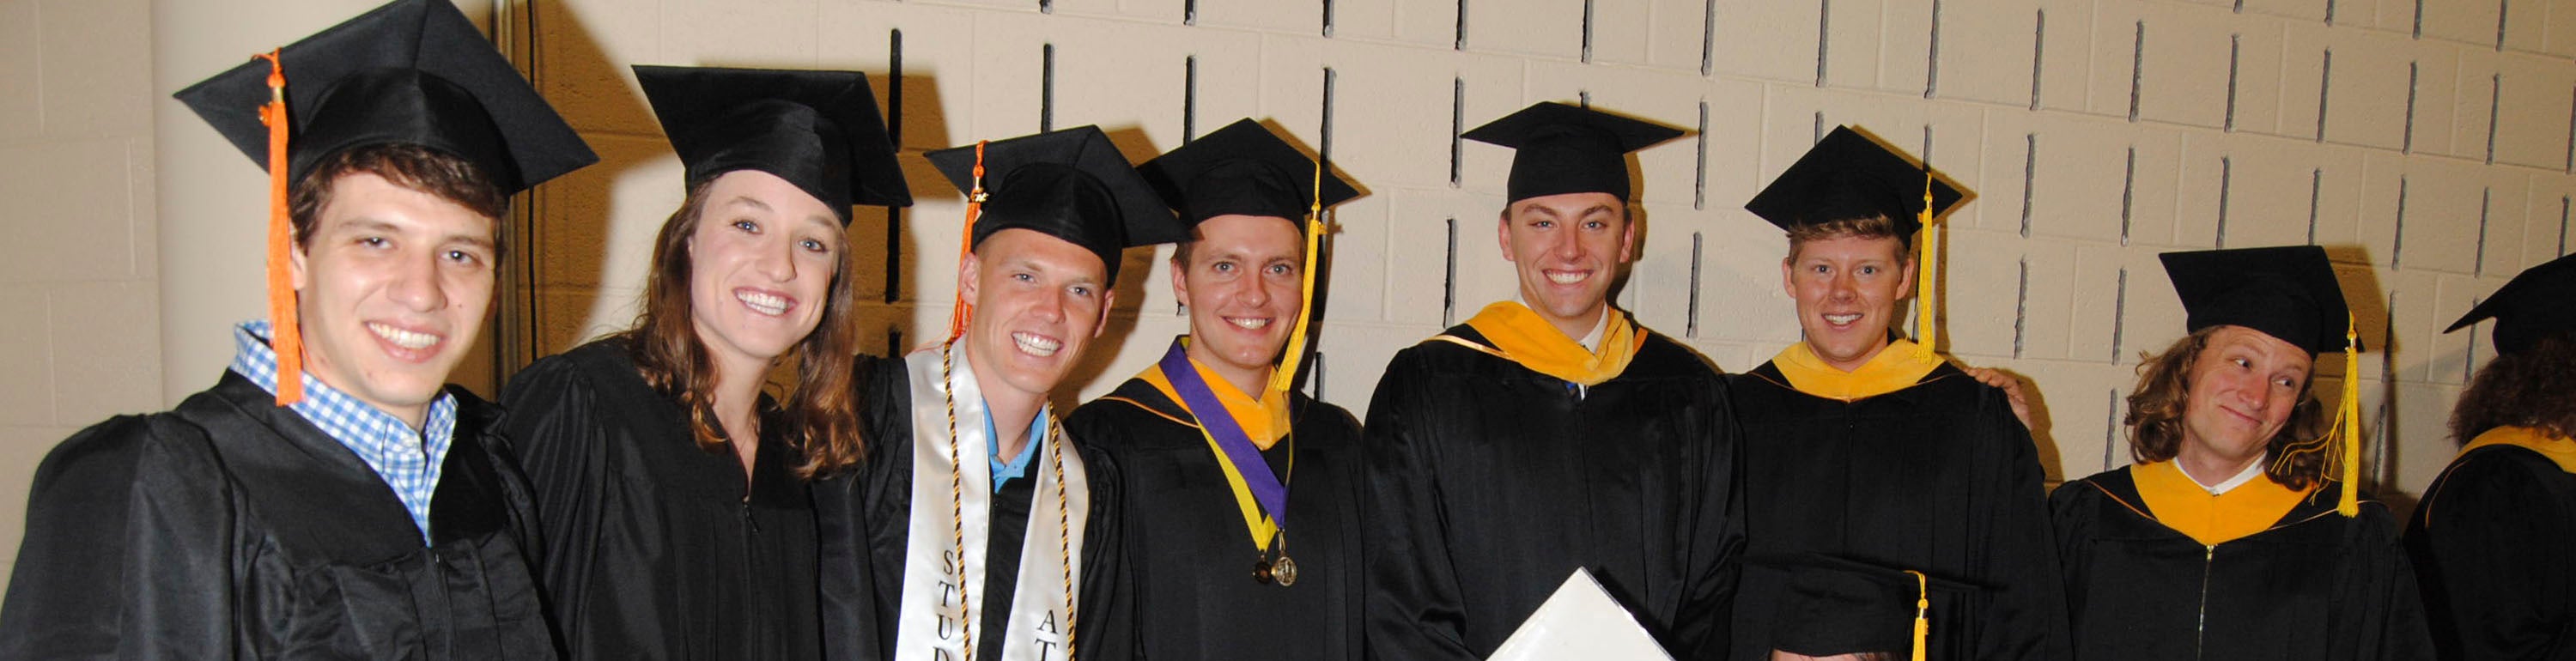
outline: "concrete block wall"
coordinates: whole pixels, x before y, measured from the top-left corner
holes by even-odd
[[[898,351],[944,329],[963,201],[917,159],[924,150],[1089,123],[1101,124],[1138,161],[1240,116],[1266,119],[1358,181],[1370,194],[1337,210],[1312,390],[1359,413],[1390,355],[1514,290],[1492,234],[1511,152],[1453,136],[1535,100],[1582,102],[1691,129],[1693,135],[1639,152],[1646,244],[1617,300],[1653,330],[1683,339],[1729,370],[1749,369],[1798,336],[1776,269],[1786,243],[1740,204],[1834,124],[1855,124],[1922,157],[1976,196],[1946,221],[1944,347],[1962,363],[2003,367],[2034,381],[2047,414],[2039,432],[2052,479],[2081,476],[2128,461],[2119,419],[2139,358],[2181,336],[2183,314],[2154,255],[2168,250],[2306,243],[2328,246],[2353,291],[2371,353],[2359,374],[2379,489],[2404,504],[2451,456],[2442,421],[2471,368],[2491,354],[2482,338],[2437,331],[2520,268],[2565,254],[2576,80],[2576,2],[2504,1],[1816,0],[774,0],[765,2],[578,0],[540,5],[539,79],[609,160],[555,187],[539,246],[540,354],[558,351],[630,321],[651,234],[679,199],[678,170],[623,66],[629,63],[845,68],[869,72],[898,123],[919,205],[890,214],[868,209],[852,230],[862,255],[870,353]],[[1150,362],[1182,326],[1160,258],[1131,251],[1117,317],[1080,376],[1079,397],[1094,397]],[[2332,394],[2342,367],[2325,365],[2317,388]]]
[[[0,214],[12,238],[0,244],[0,371],[0,551],[0,585],[4,585],[20,536],[29,482],[39,461],[60,439],[117,413],[146,411],[162,407],[155,220],[149,6],[147,0],[0,0],[0,59],[14,64],[0,72],[0,198],[12,201]]]

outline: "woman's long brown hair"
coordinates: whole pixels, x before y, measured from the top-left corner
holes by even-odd
[[[2217,327],[2210,327],[2188,334],[2161,353],[2143,357],[2138,386],[2127,399],[2130,408],[2125,418],[2134,461],[2145,463],[2170,460],[2178,455],[2184,434],[2191,370]],[[2265,445],[2265,473],[2274,481],[2295,490],[2322,483],[2332,466],[2331,452],[2286,452],[2294,446],[2317,439],[2323,410],[2314,395],[2314,374],[2310,374],[2287,421]]]
[[[728,444],[710,414],[717,377],[711,356],[694,329],[690,287],[693,266],[689,253],[690,240],[702,221],[713,177],[692,186],[682,206],[667,220],[657,236],[641,312],[633,326],[618,335],[627,342],[643,379],[654,389],[677,400],[688,413],[692,434],[703,451],[724,452]],[[798,474],[808,479],[853,465],[864,457],[865,444],[860,434],[852,372],[856,359],[857,333],[853,317],[855,299],[850,274],[855,271],[854,251],[843,245],[817,327],[791,351],[776,361],[797,360],[796,381],[780,400],[783,421],[793,431],[783,436],[806,454]]]

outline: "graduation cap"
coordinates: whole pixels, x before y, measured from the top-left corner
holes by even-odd
[[[1783,230],[1832,222],[1882,217],[1892,222],[1898,239],[1909,238],[1963,200],[1965,194],[1901,154],[1849,127],[1839,125],[1746,204],[1744,208]],[[1920,358],[1932,359],[1938,342],[1933,300],[1936,289],[1931,240],[1913,241],[1917,254],[1917,319],[1922,337],[1915,347]]]
[[[1899,152],[1882,145],[1848,126],[1838,126],[1745,205],[1746,210],[1785,230],[1836,221],[1884,217],[1895,224],[1899,238],[1911,236],[1923,226],[1922,212],[1928,209],[1935,218],[1957,205],[1965,197],[1961,191],[1931,174]],[[1932,198],[1928,207],[1923,198],[1927,184]]]
[[[2512,354],[2528,351],[2542,339],[2551,335],[2576,330],[2576,255],[2569,255],[2532,267],[2517,275],[2444,331],[2456,331],[2490,318],[2497,320],[2491,334],[2499,353]]]
[[[1775,610],[1770,638],[1771,648],[1811,656],[1877,653],[1911,653],[1910,659],[1924,659],[1931,620],[1935,617],[1960,617],[1966,614],[1930,612],[1934,594],[1943,594],[1943,604],[1968,603],[1963,597],[1978,592],[1975,587],[1910,570],[1899,570],[1830,556],[1804,555],[1792,557],[1757,559],[1752,563],[1788,574],[1788,588]]]
[[[1296,219],[1307,217],[1312,207],[1335,205],[1360,195],[1353,185],[1328,172],[1319,172],[1319,163],[1247,117],[1137,166],[1156,192],[1191,226],[1215,216],[1235,214]]]
[[[507,193],[515,193],[598,160],[588,146],[452,4],[444,0],[397,0],[177,92],[174,96],[271,175],[267,287],[279,361],[277,401],[282,407],[301,399],[302,345],[287,261],[293,239],[287,205],[290,185],[326,158],[351,148],[385,144],[413,144],[465,160]]]
[[[633,69],[672,146],[686,166],[685,184],[692,187],[727,172],[749,169],[777,175],[832,208],[846,226],[853,204],[908,207],[912,200],[865,75],[859,72],[750,69],[635,65]]]
[[[1516,149],[1507,187],[1509,202],[1556,194],[1599,192],[1629,199],[1631,188],[1625,154],[1683,135],[1680,129],[1595,110],[1552,102],[1541,102],[1463,133],[1460,137]]]
[[[1295,223],[1306,238],[1299,313],[1278,368],[1273,371],[1269,388],[1282,394],[1292,387],[1306,344],[1322,225],[1321,209],[1359,196],[1357,189],[1247,117],[1146,162],[1137,168],[1190,226],[1215,216],[1234,214],[1304,219]]]
[[[931,152],[925,156],[958,189],[969,194],[968,227],[961,255],[1003,229],[1027,229],[1056,237],[1086,249],[1102,260],[1107,278],[1114,283],[1120,266],[1120,254],[1125,248],[1189,240],[1189,228],[1179,223],[1163,200],[1096,126],[1086,126]],[[972,306],[961,300],[952,321],[952,335],[962,331]]]
[[[2351,312],[2327,254],[2321,247],[2309,245],[2163,253],[2159,256],[2187,313],[2187,329],[2194,332],[2214,326],[2233,325],[2260,332],[2317,355],[2342,350],[2345,368],[2339,409],[2329,433],[2314,441],[2295,444],[2283,454],[2339,450],[2344,486],[2339,511],[2347,517],[2356,516],[2359,456],[2359,353],[2362,349]]]

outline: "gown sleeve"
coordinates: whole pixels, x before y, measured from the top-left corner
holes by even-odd
[[[1714,418],[1705,422],[1703,445],[1696,474],[1711,478],[1700,480],[1687,552],[1684,600],[1672,631],[1673,656],[1677,659],[1725,659],[1731,650],[1732,605],[1738,586],[1744,545],[1741,474],[1738,462],[1743,434],[1736,420],[1730,399],[1719,383],[1710,409]]]
[[[1999,390],[1980,386],[1979,417],[1974,430],[1995,451],[1982,467],[1987,483],[1980,488],[1986,501],[1983,511],[1986,546],[1977,575],[1994,584],[1980,636],[1977,659],[2066,659],[2071,655],[2065,591],[2061,586],[2060,550],[2055,537],[2035,444],[2025,427],[2014,417]]]
[[[501,393],[506,412],[501,426],[530,484],[537,511],[538,534],[548,550],[538,567],[547,602],[564,644],[581,657],[611,653],[616,644],[659,645],[662,637],[642,638],[645,632],[592,631],[592,627],[615,619],[583,617],[587,608],[614,608],[616,586],[595,585],[592,579],[601,550],[608,474],[612,469],[604,453],[607,432],[597,388],[579,375],[570,359],[560,357],[531,365],[513,377]]]
[[[1124,661],[1140,658],[1139,620],[1124,535],[1122,509],[1124,482],[1117,463],[1105,453],[1086,449],[1081,452],[1091,485],[1091,505],[1083,543],[1084,566],[1076,634],[1080,661]]]
[[[1367,656],[1372,659],[1431,660],[1476,658],[1465,646],[1465,609],[1442,531],[1437,467],[1417,417],[1427,412],[1414,410],[1422,396],[1415,391],[1418,374],[1404,352],[1388,367],[1372,400],[1364,430],[1369,497],[1362,514],[1369,542],[1363,552],[1368,574],[1363,607]]]
[[[2564,642],[2558,639],[2568,620],[2570,604],[2558,596],[2570,593],[2565,555],[2576,543],[2550,522],[2566,521],[2571,514],[2531,473],[2497,457],[2480,456],[2507,450],[2490,450],[2472,454],[2449,472],[2435,492],[2419,506],[2420,528],[2409,531],[2408,544],[2441,659],[2537,659]]]
[[[56,448],[39,466],[31,489],[25,533],[0,615],[0,659],[227,659],[233,657],[235,618],[231,567],[236,564],[232,501],[223,491],[220,471],[199,430],[167,415],[157,418],[124,417],[87,429]]]
[[[2070,646],[2075,632],[2081,630],[2079,605],[2086,603],[2090,564],[2090,538],[2095,522],[2097,488],[2088,480],[2073,480],[2062,484],[2047,498],[2059,565],[2056,584],[2065,605]]]
[[[2367,660],[2384,659],[2431,659],[2434,655],[2418,585],[2387,508],[2376,503],[2366,503],[2357,517],[2349,521],[2352,536],[2345,544],[2349,560],[2341,564],[2345,573],[2337,582],[2331,602],[2339,612],[2334,621],[2340,625],[2330,632],[2333,646],[2355,648],[2335,658]]]

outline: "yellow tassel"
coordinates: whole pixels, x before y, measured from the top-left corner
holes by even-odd
[[[302,397],[301,382],[303,355],[296,296],[291,277],[290,263],[293,240],[290,214],[288,149],[290,125],[284,94],[285,79],[277,50],[257,56],[272,65],[266,82],[272,94],[271,100],[260,108],[260,118],[268,127],[268,160],[271,212],[268,230],[266,284],[272,327],[271,345],[277,356],[275,403],[282,407],[297,403]]]
[[[2357,341],[2357,332],[2348,314],[2341,402],[2338,408],[2335,433],[2342,435],[2342,479],[2344,483],[2337,511],[2346,518],[2356,516],[2358,511],[2357,499],[2359,466],[2361,462],[2361,441],[2359,407],[2359,353]]]
[[[1917,312],[1919,337],[1914,349],[1917,359],[1927,361],[1936,359],[1938,341],[1935,308],[1932,303],[1935,280],[1933,257],[1934,203],[1931,174],[1926,170],[1923,196],[1924,204],[1918,215],[1919,229],[1916,236],[1917,296]]]
[[[958,261],[962,264],[971,253],[973,242],[974,226],[980,215],[980,207],[987,197],[982,182],[985,173],[984,154],[988,141],[979,141],[976,147],[976,160],[972,169],[972,184],[968,195]],[[973,312],[973,304],[965,299],[962,288],[956,293],[947,340],[953,341],[962,335]]]
[[[1304,219],[1306,240],[1301,285],[1301,300],[1298,314],[1279,366],[1275,369],[1268,386],[1271,396],[1282,396],[1291,389],[1302,360],[1308,332],[1308,320],[1315,288],[1316,268],[1319,258],[1320,235],[1326,230],[1321,220],[1320,180],[1323,175],[1322,165],[1319,160],[1315,165],[1314,188],[1308,216]]]
[[[1909,570],[1906,571],[1918,579],[1918,589],[1917,614],[1913,624],[1913,632],[1911,656],[1912,661],[1925,661],[1929,626],[1928,619],[1928,578],[1922,572]]]

